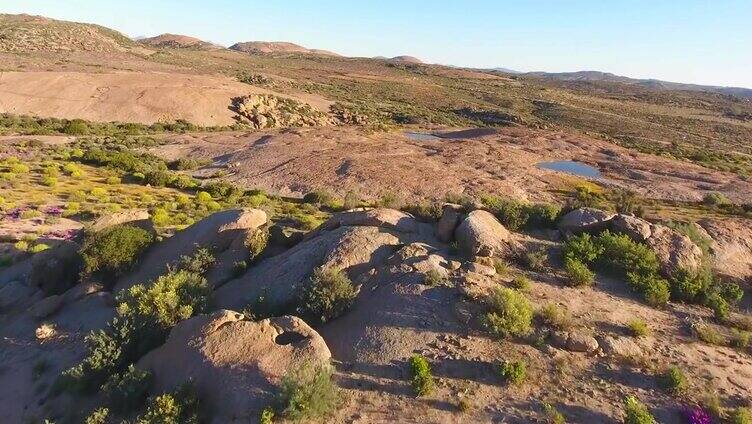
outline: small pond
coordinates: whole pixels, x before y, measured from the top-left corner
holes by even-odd
[[[600,171],[596,168],[581,162],[573,161],[553,161],[549,162],[542,162],[537,164],[538,168],[551,170],[588,178],[601,178],[602,175]]]
[[[437,136],[430,133],[416,132],[404,132],[405,136],[412,140],[423,141],[431,141],[440,140],[440,137]]]

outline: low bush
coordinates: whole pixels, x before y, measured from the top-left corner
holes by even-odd
[[[542,324],[551,328],[559,330],[566,330],[572,327],[573,319],[568,310],[553,303],[548,303],[538,311],[539,318]]]
[[[283,416],[291,420],[312,420],[329,414],[340,404],[340,396],[339,391],[332,379],[332,367],[326,364],[317,364],[305,363],[301,366],[293,370],[282,379],[280,396],[281,412]]]
[[[420,220],[426,222],[435,222],[439,220],[443,213],[443,207],[441,203],[437,202],[424,201],[419,203],[407,205],[402,208],[402,210],[413,215]]]
[[[498,275],[502,276],[506,275],[509,271],[509,264],[505,261],[502,259],[495,258],[497,259],[494,259],[493,264],[495,270]]]
[[[259,418],[259,424],[273,424],[275,415],[274,411],[271,407],[267,407],[262,410],[260,415]]]
[[[739,407],[732,412],[730,416],[730,423],[735,424],[752,424],[752,408]]]
[[[707,297],[706,301],[706,305],[712,309],[716,320],[723,322],[729,317],[730,307],[728,303],[721,295],[717,293],[713,293]]]
[[[264,251],[267,247],[270,235],[268,227],[263,227],[258,229],[248,236],[244,244],[249,252],[249,259],[252,261],[258,258]]]
[[[548,403],[544,403],[543,407],[545,418],[547,424],[565,424],[566,420],[563,414],[559,411],[552,405]]]
[[[201,247],[197,249],[191,256],[183,255],[179,260],[177,266],[178,269],[187,271],[194,274],[204,274],[215,265],[216,259],[210,249]]]
[[[122,413],[139,410],[146,400],[151,383],[152,377],[148,371],[138,369],[131,365],[121,373],[113,374],[101,388],[112,410]]]
[[[523,275],[516,275],[510,283],[510,286],[517,290],[522,291],[528,291],[532,283],[530,279]]]
[[[439,286],[444,284],[447,279],[434,269],[432,269],[425,273],[424,284],[432,287]]]
[[[523,262],[528,269],[535,271],[545,271],[548,258],[548,251],[544,248],[540,249],[526,252],[523,256]]]
[[[684,372],[679,368],[675,366],[672,366],[665,371],[659,378],[659,384],[663,389],[675,394],[679,394],[685,392],[689,386],[688,380]]]
[[[99,408],[95,410],[89,415],[85,419],[83,424],[107,424],[109,421],[110,412],[108,408]]]
[[[434,381],[431,371],[430,364],[426,358],[419,354],[415,354],[410,359],[411,383],[414,391],[417,396],[425,396],[430,394],[434,388]]]
[[[200,404],[194,388],[187,383],[174,392],[163,394],[150,399],[145,412],[135,420],[135,424],[197,424],[201,422],[200,417]]]
[[[716,328],[709,324],[701,323],[692,328],[698,339],[706,343],[714,345],[726,345],[726,339]]]
[[[743,331],[732,329],[731,334],[730,341],[730,345],[734,347],[743,349],[749,347],[750,343],[751,333],[747,331]]]
[[[92,332],[86,337],[88,354],[79,364],[65,371],[56,384],[58,389],[87,393],[100,388],[111,375],[121,372],[130,364],[135,362],[145,353],[163,343],[172,327],[179,321],[190,317],[205,310],[210,289],[206,281],[202,276],[183,270],[161,276],[149,286],[138,284],[117,296],[117,315],[109,325],[108,329]]]
[[[323,323],[342,315],[351,305],[355,299],[358,291],[346,274],[342,270],[317,268],[312,276],[308,285],[303,289],[299,311],[303,315],[308,316]]]
[[[588,265],[593,264],[603,252],[603,247],[599,245],[589,233],[584,233],[579,235],[571,237],[564,246],[563,251],[563,257],[565,261],[570,260],[575,260]]]
[[[509,384],[520,385],[526,380],[526,363],[520,359],[516,361],[504,361],[499,367],[499,375]]]
[[[703,198],[703,203],[710,206],[721,206],[726,205],[731,203],[729,199],[723,194],[718,192],[712,192],[706,194]]]
[[[657,424],[657,422],[649,411],[647,407],[634,396],[628,396],[624,402],[625,413],[624,424]]]
[[[585,264],[580,261],[575,259],[567,258],[565,261],[565,270],[569,279],[570,284],[577,287],[588,286],[593,286],[595,275]]]
[[[88,274],[98,272],[107,273],[113,278],[119,276],[134,265],[142,253],[153,241],[153,236],[150,232],[138,227],[125,224],[111,227],[87,237],[82,247],[81,252],[84,262],[84,272]]]
[[[489,331],[498,337],[505,338],[512,336],[522,336],[528,334],[530,330],[533,317],[533,312],[532,307],[526,297],[518,291],[503,287],[494,289],[489,297],[488,302],[490,310],[484,317],[484,322]]]
[[[650,334],[650,330],[647,323],[641,319],[632,319],[627,325],[628,329],[629,329],[632,336],[637,337],[642,337],[646,336]]]
[[[488,210],[495,215],[504,226],[513,231],[525,228],[539,228],[543,227],[548,228],[553,227],[561,214],[561,208],[557,205],[541,203],[542,204],[529,204],[509,199],[505,199],[497,196],[482,196],[481,201]]]

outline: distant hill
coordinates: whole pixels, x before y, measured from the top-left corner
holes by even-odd
[[[602,82],[615,83],[639,86],[643,88],[657,90],[677,90],[710,92],[737,96],[741,97],[752,98],[752,89],[737,87],[709,86],[703,85],[671,82],[654,79],[638,79],[621,76],[610,73],[597,71],[578,71],[574,72],[551,73],[547,72],[529,72],[521,75],[557,81],[582,82]]]
[[[417,58],[412,56],[404,55],[393,57],[387,60],[400,63],[423,64],[424,62]]]
[[[204,49],[210,50],[213,49],[222,49],[225,47],[219,45],[204,41],[194,37],[183,35],[165,33],[154,37],[139,38],[138,42],[152,47],[161,48],[177,48]]]
[[[317,49],[309,49],[293,43],[287,42],[282,42],[250,41],[237,43],[229,47],[229,49],[247,53],[257,54],[274,53],[298,53],[315,54],[333,56],[339,56],[338,54],[329,51]]]
[[[124,51],[139,47],[136,43],[126,36],[114,30],[97,25],[72,22],[60,21],[44,17],[23,14],[19,15],[0,14],[0,51],[17,52],[52,51],[56,52],[75,51],[105,52]]]

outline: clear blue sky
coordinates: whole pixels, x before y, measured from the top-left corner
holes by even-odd
[[[32,13],[60,19],[98,23],[121,31],[130,36],[155,35],[166,32],[190,35],[225,45],[248,40],[289,41],[309,47],[331,50],[349,56],[414,55],[428,62],[478,67],[504,67],[524,71],[538,70],[549,71],[599,70],[634,77],[648,77],[681,82],[752,87],[752,0],[653,0],[615,1],[611,0],[449,1],[335,1],[165,0],[0,0],[0,11],[8,13]]]

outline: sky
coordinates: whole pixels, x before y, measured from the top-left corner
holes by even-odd
[[[118,30],[130,36],[151,36],[169,32],[193,36],[227,46],[240,41],[289,41],[311,48],[326,49],[348,56],[380,56],[413,55],[426,62],[480,68],[502,67],[522,71],[557,71],[598,70],[636,78],[652,78],[679,82],[752,88],[752,0],[643,0],[621,1],[616,0],[418,1],[413,0],[353,1],[302,0],[290,1],[217,0],[209,1],[187,0],[0,0],[0,12],[36,14],[58,19],[95,23]]]

